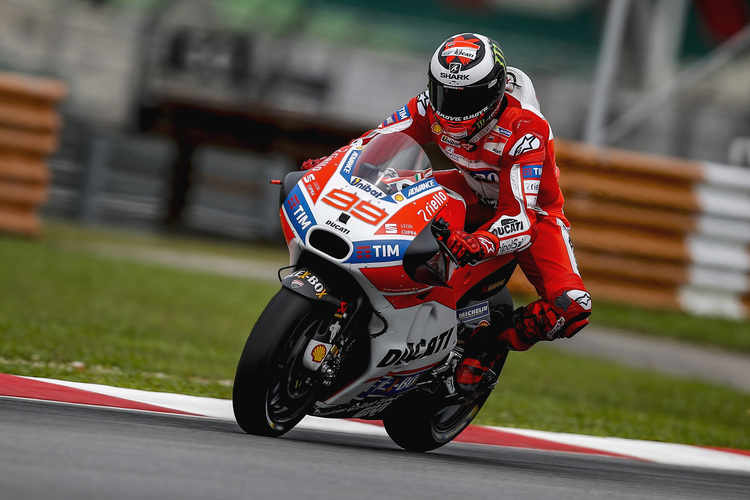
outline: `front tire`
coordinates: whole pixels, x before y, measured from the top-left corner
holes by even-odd
[[[249,434],[277,437],[287,432],[301,421],[316,401],[316,388],[314,382],[314,373],[303,366],[302,359],[306,345],[325,319],[324,312],[326,308],[314,307],[311,301],[283,287],[271,300],[254,326],[244,348],[236,372],[233,389],[233,408],[236,420],[242,429]]]

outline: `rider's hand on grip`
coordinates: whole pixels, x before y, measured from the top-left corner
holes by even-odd
[[[478,240],[471,234],[460,230],[458,231],[453,231],[447,241],[446,245],[458,260],[459,265],[464,265],[473,261],[480,260],[483,253],[482,248]]]
[[[321,162],[328,157],[320,157],[322,158],[313,159],[309,159],[303,162],[300,168],[300,170],[308,170],[313,168],[319,164]]]
[[[456,257],[459,261],[459,265],[464,265],[488,258],[494,256],[496,252],[498,240],[494,234],[481,230],[471,234],[464,231],[455,231],[451,233],[446,245]]]

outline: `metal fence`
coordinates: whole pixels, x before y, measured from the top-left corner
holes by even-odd
[[[175,146],[170,140],[159,137],[99,133],[69,124],[65,127],[60,150],[49,161],[54,181],[43,213],[48,216],[74,219],[86,223],[136,228],[154,231],[164,228],[167,200],[169,196],[170,166],[176,153]],[[287,158],[276,155],[263,155],[206,146],[196,151],[196,170],[193,176],[194,183],[182,223],[182,229],[245,240],[282,241],[278,218],[278,187],[270,184],[269,179],[279,179],[293,167]]]

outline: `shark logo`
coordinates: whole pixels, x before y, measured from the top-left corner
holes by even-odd
[[[531,151],[537,149],[541,146],[541,142],[539,138],[531,134],[526,134],[516,142],[511,150],[511,156],[518,156],[526,152]]]

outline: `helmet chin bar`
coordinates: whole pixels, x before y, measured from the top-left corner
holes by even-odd
[[[454,139],[458,140],[466,138],[469,134],[470,129],[474,126],[473,122],[469,127],[465,122],[455,122],[447,121],[440,119],[441,123],[440,124],[442,129],[445,134]]]
[[[468,142],[479,134],[481,136],[494,124],[502,105],[503,100],[501,97],[497,102],[491,111],[488,111],[473,119],[468,120],[456,121],[449,120],[441,117],[436,113],[435,115],[444,133],[453,139]]]

